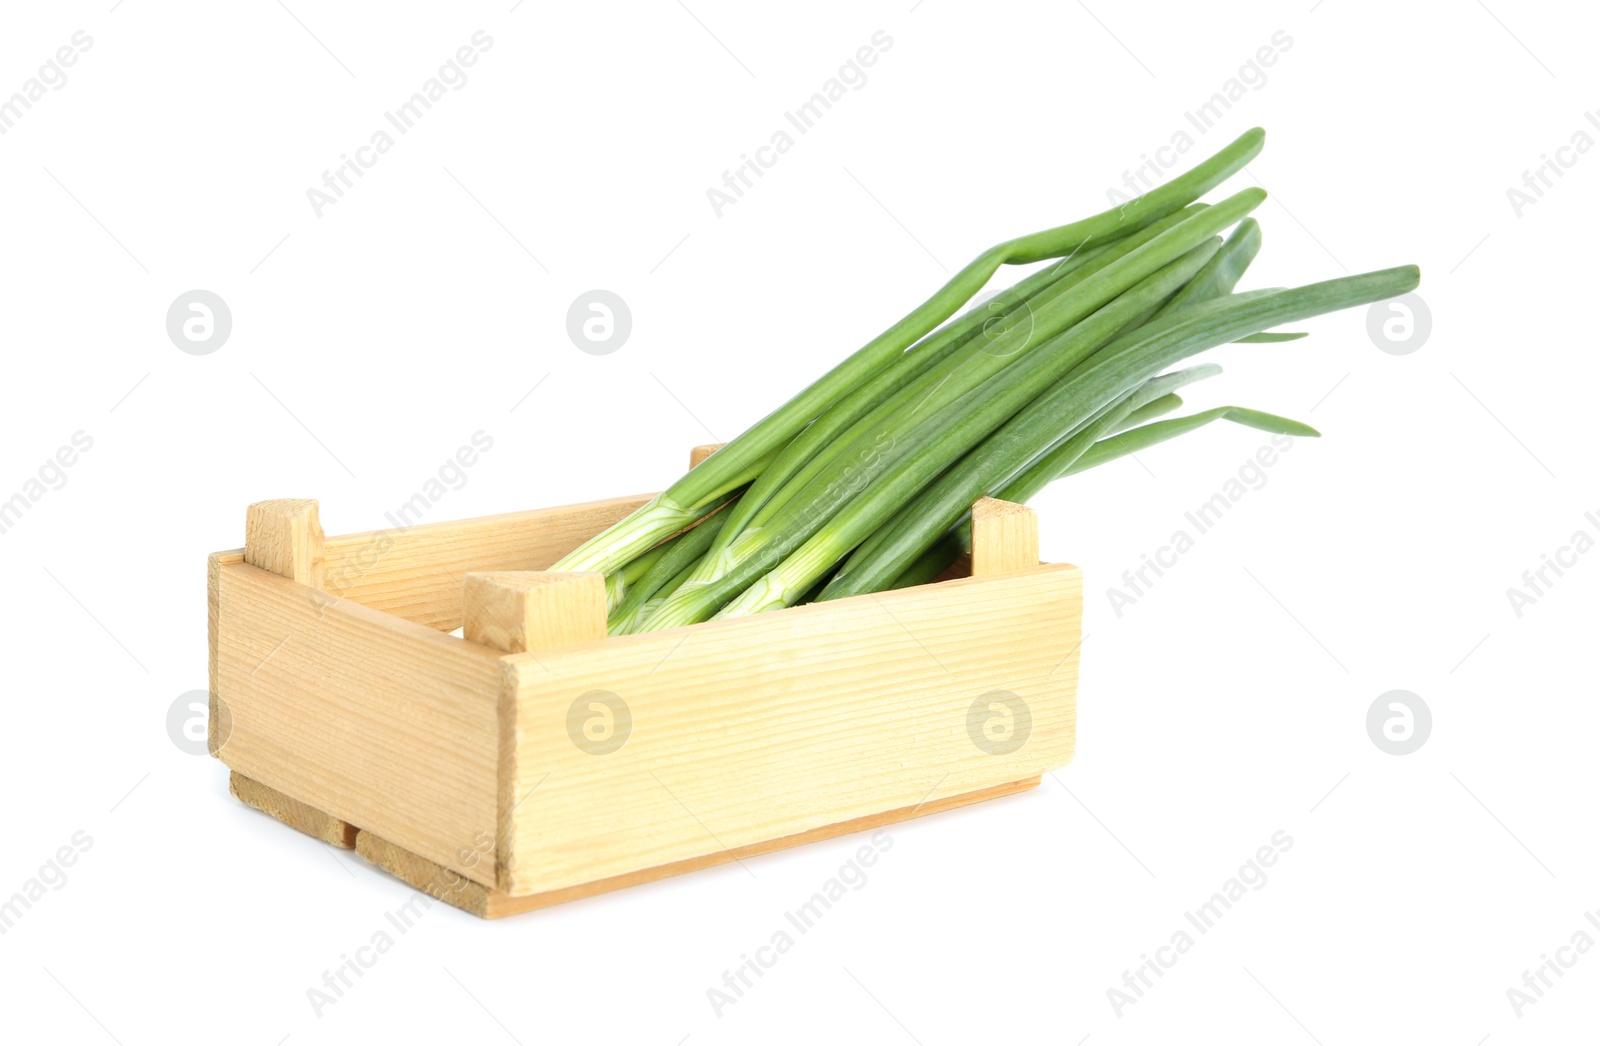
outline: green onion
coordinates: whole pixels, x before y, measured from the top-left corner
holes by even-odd
[[[942,523],[938,534],[972,504],[961,500],[974,486],[974,477],[1002,476],[1007,465],[1021,466],[1035,447],[1055,441],[1039,435],[1070,430],[1162,368],[1206,349],[1279,324],[1406,293],[1417,285],[1419,273],[1410,266],[1324,282],[1297,289],[1234,295],[1186,307],[1120,338],[1074,370],[1071,379],[1058,383],[1018,419],[985,443],[983,449],[941,478],[925,504]],[[949,462],[951,455],[923,452],[904,456],[885,479],[852,499],[794,553],[724,608],[721,616],[734,616],[786,605],[842,557],[882,526]],[[928,543],[908,539],[885,541],[871,563],[858,564],[834,597],[880,589],[892,581]],[[962,428],[962,421],[941,416],[913,435],[938,444],[946,441],[937,426],[948,423],[950,433]]]
[[[644,630],[644,624],[666,600],[684,584],[696,566],[692,563],[683,568],[666,582],[650,597],[644,600],[626,615],[616,615],[614,623],[608,618],[608,635],[629,634]]]
[[[615,635],[636,631],[644,619],[651,600],[666,596],[680,585],[730,518],[728,510],[714,513],[692,529],[664,543],[651,552],[637,558],[608,578],[632,569],[637,564],[653,556],[652,562],[627,588],[625,598],[609,609],[608,632]]]
[[[761,571],[804,541],[781,569],[768,574],[723,612],[732,615],[789,604],[926,483],[1129,324],[1147,315],[1210,260],[1220,243],[1214,239],[1178,259],[912,429],[885,452],[879,481],[826,488],[815,503],[806,505],[772,526],[777,533],[758,561]],[[677,595],[687,597],[678,606],[670,599],[658,612],[664,625],[688,623],[714,611],[715,606],[754,580],[743,565],[701,597],[686,589]],[[1254,206],[1262,198],[1258,190],[1245,190],[1237,206]],[[875,511],[881,514],[862,534],[856,532]],[[1204,212],[1202,217],[1224,212],[1228,202]]]
[[[1252,216],[1240,221],[1218,252],[1200,273],[1166,302],[1151,319],[1160,319],[1187,305],[1193,305],[1232,293],[1238,282],[1259,251],[1262,241],[1260,225]]]
[[[1079,252],[1023,279],[919,342],[901,358],[833,406],[782,450],[735,506],[728,526],[722,531],[696,580],[709,581],[732,564],[722,552],[749,526],[776,513],[798,489],[854,447],[868,441],[873,425],[927,396],[930,389],[942,389],[954,374],[968,370],[975,352],[997,362],[1027,346],[1015,333],[1020,321],[1030,336],[1039,334],[1032,317],[1063,292],[1206,206],[1195,204],[1167,216],[1122,239],[1087,252]]]
[[[1071,284],[1045,301],[1033,319],[1044,339],[1035,343],[1032,326],[1015,337],[950,357],[841,437],[820,466],[803,469],[753,517],[747,529],[713,557],[709,555],[682,588],[650,619],[650,628],[700,621],[750,577],[748,562],[773,563],[775,541],[792,548],[826,521],[827,515],[863,487],[911,445],[904,439],[917,425],[975,392],[998,374],[1013,375],[1003,384],[1007,387],[1042,373],[1059,375],[1121,331],[1142,321],[1209,261],[1220,245],[1213,235],[1238,221],[1266,198],[1261,189],[1247,189],[1214,206],[1197,211],[1126,254],[1112,257],[1104,267],[1080,269],[1048,290]],[[1020,406],[1019,402],[991,422],[996,425]],[[1071,345],[1067,355],[1047,349],[1060,344]],[[1036,391],[1051,379],[1033,377]],[[1061,341],[1077,331],[1076,340]]]
[[[1307,332],[1259,332],[1236,340],[1239,343],[1278,343],[1298,340],[1309,336]]]
[[[921,305],[775,411],[762,419],[634,513],[564,557],[551,569],[567,571],[597,570],[608,573],[702,517],[707,503],[756,479],[769,459],[832,404],[894,361],[902,352],[938,326],[975,295],[1003,264],[1024,264],[1065,255],[1130,234],[1191,203],[1242,168],[1261,151],[1265,132],[1255,127],[1188,172],[1135,199],[1086,219],[1005,242],[978,256]]]
[[[624,599],[631,586],[641,578],[666,551],[669,545],[677,539],[672,539],[637,557],[605,577],[608,612],[614,610]]]
[[[982,382],[1016,355],[1044,342],[1074,321],[1074,305],[1081,313],[1086,293],[1068,294],[1093,276],[1207,208],[1198,203],[1167,216],[1132,235],[1099,249],[1097,255],[1059,279],[1026,289],[1020,297],[1004,291],[1001,299],[1009,299],[1001,314],[951,347],[960,350],[943,358],[866,411],[858,411],[850,422],[827,415],[796,438],[754,485],[714,547],[714,553],[692,581],[713,581],[738,561],[722,552],[747,528],[763,526],[842,460],[870,453],[870,449]],[[1122,267],[1111,286],[1123,284],[1164,254],[1142,256],[1142,268]],[[1176,250],[1172,245],[1202,241],[1207,234],[1195,235],[1192,225],[1183,237],[1166,241],[1163,252]],[[1107,298],[1103,280],[1101,290],[1090,290],[1089,305]]]
[[[1183,404],[1183,399],[1175,393],[1168,393],[1137,409],[1127,416],[1113,434],[1139,426],[1180,408]]]
[[[1262,236],[1259,224],[1253,217],[1241,222],[1205,271],[1176,295],[1157,313],[1155,319],[1165,315],[1184,305],[1193,304],[1230,293],[1260,249]],[[1295,340],[1308,336],[1303,332],[1256,333],[1237,340],[1242,343],[1263,343]]]
[[[1309,425],[1264,412],[1236,406],[1222,406],[1184,417],[1137,427],[1099,441],[1080,458],[1058,473],[1056,478],[1062,478],[1131,454],[1195,430],[1217,420],[1225,420],[1270,433],[1304,437],[1317,437],[1321,434]]]
[[[1037,456],[1031,466],[996,493],[1004,477],[983,473],[980,468],[965,470],[972,490],[967,506],[982,496],[992,496],[1024,504],[1104,435],[1119,431],[1134,412],[1175,394],[1176,388],[1220,373],[1221,368],[1211,363],[1149,380],[1121,399],[1104,407],[1080,425],[1059,435],[1054,447]],[[876,562],[884,545],[894,541],[927,544],[936,543],[941,532],[956,520],[945,522],[932,515],[937,507],[929,502],[940,491],[937,483],[908,503],[886,524],[855,549],[834,576],[832,594],[825,590],[821,598],[834,598],[855,584],[859,564]],[[915,553],[908,549],[900,553],[900,559],[910,560]],[[1021,413],[1007,425],[1007,429],[1020,423]],[[966,519],[968,511],[959,511],[955,519]],[[982,445],[968,457],[984,450]],[[951,472],[961,471],[960,463]]]
[[[923,460],[923,470],[948,463],[1130,323],[1153,312],[1158,304],[1201,269],[1220,244],[1214,238],[1148,277],[1066,331],[1043,344],[902,436],[879,434],[879,441],[832,473],[813,482],[814,494],[791,507],[767,527],[747,532],[729,551],[738,557],[735,565],[713,580],[697,584],[691,581],[666,601],[646,623],[651,630],[709,619],[717,609],[829,522],[829,516],[898,460],[909,457]],[[795,586],[793,596],[802,593],[817,577],[809,575],[805,584]],[[1222,211],[1226,204],[1204,211],[1202,216]],[[819,572],[831,564],[816,564]]]
[[[971,543],[971,505],[985,495],[1024,503],[1052,482],[1223,419],[1274,433],[1315,436],[1315,429],[1288,419],[1231,405],[1169,419],[1182,404],[1177,388],[1219,371],[1209,364],[1162,373],[1185,358],[1229,342],[1282,343],[1306,336],[1275,329],[1283,324],[1405,293],[1419,282],[1416,267],[1400,267],[1289,289],[1235,290],[1263,244],[1260,224],[1248,215],[1266,198],[1259,188],[1247,189],[1211,206],[1197,200],[1259,154],[1264,135],[1256,128],[1183,175],[1144,196],[1083,220],[1007,241],[983,253],[910,313],[636,511],[555,564],[554,569],[605,572],[612,634],[658,629],[935,580]],[[1002,267],[1048,260],[1054,261],[951,319]]]

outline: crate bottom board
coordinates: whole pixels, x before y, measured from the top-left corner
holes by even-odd
[[[503,917],[807,843],[863,831],[1031,789],[1040,784],[1040,775],[816,828],[809,831],[556,890],[524,896],[512,896],[468,880],[448,869],[235,772],[230,773],[230,792],[241,801],[295,829],[329,844],[353,850],[376,866],[422,892],[482,918]]]

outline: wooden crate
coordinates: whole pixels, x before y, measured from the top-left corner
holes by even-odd
[[[973,556],[939,583],[639,635],[606,637],[604,580],[598,574],[546,573],[543,568],[649,499],[646,494],[586,504],[324,538],[314,500],[271,500],[248,508],[245,549],[212,554],[208,566],[212,752],[230,768],[233,794],[296,829],[355,851],[411,885],[483,917],[496,917],[1025,790],[1073,757],[1082,581],[1077,567],[1039,563],[1036,519],[1027,508],[987,499],[973,507]]]

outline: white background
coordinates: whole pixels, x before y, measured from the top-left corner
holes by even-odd
[[[10,497],[79,429],[94,445],[1,541],[8,685],[0,897],[20,888],[79,830],[93,846],[0,940],[0,1010],[15,1035],[94,1043],[415,1041],[962,1042],[1570,1042],[1596,1022],[1600,954],[1589,953],[1518,1017],[1506,993],[1598,910],[1593,642],[1600,554],[1585,557],[1518,618],[1506,594],[1600,509],[1591,444],[1593,238],[1600,159],[1585,155],[1519,217],[1506,191],[1587,123],[1595,26],[1573,4],[1324,2],[1291,4],[808,4],[777,10],[713,0],[616,5],[167,3],[103,0],[8,10],[0,42],[0,96],[16,90],[80,29],[94,44],[0,140],[5,371],[0,497]],[[1238,401],[1318,425],[1142,599],[1116,616],[1105,591],[1232,476],[1266,437],[1222,426],[1059,485],[1039,498],[1045,557],[1083,565],[1087,594],[1078,757],[1036,791],[899,826],[870,877],[720,1018],[706,995],[863,841],[830,841],[619,893],[490,924],[438,905],[338,1003],[315,1014],[306,991],[377,931],[410,891],[358,859],[298,836],[229,798],[221,764],[179,752],[164,727],[173,700],[206,685],[204,555],[241,544],[244,505],[267,497],[316,496],[330,534],[375,527],[480,428],[495,446],[430,517],[443,520],[661,488],[683,468],[689,445],[730,437],[893,320],[989,243],[1101,210],[1115,185],[1281,29],[1293,43],[1181,164],[1260,123],[1267,151],[1229,186],[1266,185],[1265,249],[1245,286],[1282,285],[1415,261],[1433,331],[1410,356],[1378,351],[1361,310],[1310,322],[1311,340],[1215,352],[1227,373],[1188,395],[1195,407]],[[480,28],[494,41],[470,74],[321,218],[305,194]],[[1280,829],[1294,840],[1267,879],[1120,1017],[1106,993]],[[894,41],[870,71],[743,199],[717,217],[705,195],[879,29]],[[609,357],[578,352],[564,330],[568,304],[591,287],[616,291],[632,307],[632,337]],[[167,306],[193,287],[220,293],[232,309],[232,336],[214,355],[181,354],[165,333]],[[1366,735],[1367,707],[1397,687],[1431,706],[1433,735],[1414,755],[1385,755]]]

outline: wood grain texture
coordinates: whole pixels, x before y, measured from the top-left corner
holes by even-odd
[[[1075,566],[1039,566],[1001,576],[964,579],[703,624],[506,657],[515,672],[515,710],[506,726],[499,889],[515,897],[555,891],[652,867],[696,860],[890,810],[1030,778],[1068,763],[1073,752],[1082,577]],[[1031,731],[1017,750],[993,755],[975,741],[969,717],[994,690],[1016,694],[1030,709]],[[616,707],[602,725],[625,739],[620,748],[580,743],[580,729],[598,703]]]
[[[217,691],[231,711],[233,733],[219,755],[230,769],[341,820],[378,832],[418,855],[448,865],[480,835],[494,838],[499,788],[498,710],[504,679],[500,653],[350,601],[321,603],[315,590],[246,564],[220,563],[218,570]],[[493,860],[466,875],[494,882]]]
[[[915,817],[920,817],[1037,787],[1041,779],[1037,776],[815,828],[809,831],[689,859],[646,868],[565,888],[517,897],[466,879],[453,869],[428,861],[367,831],[357,833],[356,852],[390,874],[434,898],[486,919],[508,916],[759,855],[794,846],[879,828]]]
[[[350,824],[236,772],[231,772],[229,792],[246,804],[305,834],[340,848],[351,849],[355,847],[357,828]]]
[[[627,515],[650,498],[647,494],[567,506],[429,524],[413,523],[411,515],[389,514],[389,528],[326,538],[326,566],[324,586],[330,602],[345,598],[447,633],[463,625],[462,586],[466,572],[544,570],[589,538]]]
[[[309,499],[278,499],[249,505],[246,515],[245,561],[252,565],[319,590],[323,585],[325,566],[324,534],[320,522],[317,501]]]
[[[561,573],[525,571],[469,572],[465,577],[463,634],[466,639],[505,652],[523,652],[600,639],[606,636],[606,593],[603,573]]]
[[[1039,542],[1037,514],[1023,505],[987,497],[974,503],[971,513],[972,542],[971,559],[971,573],[976,576],[1030,568],[1039,564]]]

